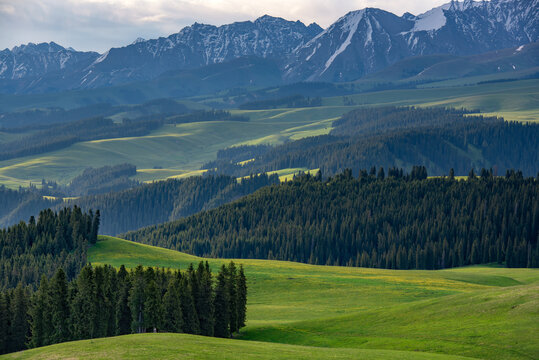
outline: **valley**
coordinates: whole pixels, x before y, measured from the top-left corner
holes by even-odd
[[[416,106],[425,107],[440,106],[480,110],[483,115],[503,117],[506,121],[535,122],[539,115],[539,106],[536,99],[539,94],[539,86],[536,80],[523,80],[518,81],[455,87],[447,86],[431,89],[386,90],[345,96],[348,102],[352,101],[355,105],[344,105],[342,96],[322,98],[322,106],[309,108],[294,108],[263,110],[231,110],[231,114],[249,117],[249,122],[223,121],[166,125],[143,136],[80,142],[63,149],[43,154],[9,160],[0,161],[0,182],[12,188],[39,184],[43,178],[65,184],[89,166],[96,168],[110,164],[131,163],[138,167],[138,175],[134,178],[144,182],[198,174],[202,165],[214,159],[217,150],[232,146],[265,144],[278,145],[286,141],[327,134],[332,128],[332,123],[342,115],[358,107],[385,106]]]
[[[235,352],[240,351],[248,358],[271,358],[271,353],[277,351],[285,358],[332,358],[339,359],[368,357],[374,359],[533,359],[539,352],[538,344],[533,342],[534,332],[539,317],[537,291],[539,272],[535,269],[507,269],[494,266],[477,266],[435,271],[406,271],[310,265],[277,261],[237,259],[236,262],[244,265],[248,279],[249,298],[247,327],[240,332],[238,340],[220,340],[189,335],[163,334],[146,334],[61,344],[5,356],[6,359],[46,358],[70,354],[81,358],[137,356],[143,358],[152,354],[168,358],[179,352],[188,358],[208,359],[218,355],[225,359],[235,358]],[[201,258],[169,250],[134,243],[110,237],[103,237],[89,250],[88,259],[93,265],[108,264],[134,267],[140,264],[184,269],[191,263],[197,263]],[[226,260],[207,259],[214,272]],[[223,353],[200,351],[206,347],[218,346]]]
[[[277,1],[228,0],[204,2],[162,0],[158,2],[25,0],[0,4],[0,68],[0,359],[212,359],[539,360],[539,31],[539,0],[485,0],[397,2],[378,9],[376,1],[332,2],[314,0],[283,5]]]

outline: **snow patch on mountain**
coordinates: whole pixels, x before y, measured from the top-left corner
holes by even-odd
[[[365,10],[360,10],[348,14],[344,17],[338,20],[342,22],[341,29],[343,33],[348,32],[347,38],[341,45],[326,62],[325,67],[321,74],[323,74],[329,68],[336,58],[338,56],[348,48],[351,43],[352,39],[358,28],[359,24],[365,13]]]
[[[415,24],[411,32],[437,30],[441,28],[445,25],[447,20],[444,14],[444,10],[449,9],[450,4],[446,4],[428,11],[425,13],[418,16],[415,20]]]

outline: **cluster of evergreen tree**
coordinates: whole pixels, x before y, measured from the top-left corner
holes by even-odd
[[[57,107],[41,109],[34,109],[1,114],[0,119],[0,126],[3,132],[18,133],[39,129],[44,129],[47,125],[62,123],[100,116],[109,116],[115,113],[127,110],[126,107],[111,106],[110,104],[94,104],[78,108],[67,110]]]
[[[467,181],[456,181],[452,170],[449,177],[427,179],[427,168],[418,166],[408,175],[402,169],[390,168],[387,172],[382,168],[359,171],[360,177],[354,179],[351,169],[324,182],[319,172],[315,177],[306,175],[284,184],[264,188],[253,194],[233,203],[177,221],[125,234],[126,239],[178,250],[202,256],[238,258],[264,258],[297,261],[315,264],[343,265],[399,269],[437,269],[484,263],[504,263],[509,267],[539,267],[539,179],[524,178],[521,172],[508,172],[506,177],[494,177],[492,171],[482,171],[479,178],[472,171]]]
[[[277,175],[262,174],[244,178],[239,181],[236,177],[224,176],[212,176],[192,177],[185,179],[173,179],[146,184],[122,191],[96,195],[85,196],[65,202],[61,199],[49,200],[43,198],[41,191],[36,189],[35,193],[28,190],[4,190],[10,195],[4,215],[0,208],[0,226],[8,226],[38,213],[41,209],[50,207],[58,209],[67,205],[72,206],[79,206],[86,210],[93,209],[100,209],[101,215],[100,233],[113,235],[151,225],[173,220],[194,214],[200,211],[210,209],[252,193],[262,187],[278,183],[279,179]],[[0,205],[3,200],[0,196]],[[3,193],[0,187],[0,195]]]
[[[249,160],[253,160],[258,157],[266,153],[271,150],[274,146],[262,144],[260,145],[246,145],[236,146],[219,150],[218,150],[216,159],[215,161],[211,161],[203,165],[201,169],[207,169],[212,170],[215,168],[221,167],[223,163],[232,165],[237,166],[239,162],[243,162]]]
[[[456,173],[464,175],[473,167],[477,172],[482,168],[493,168],[500,174],[513,168],[518,168],[527,176],[534,176],[539,170],[539,124],[508,123],[502,119],[467,115],[465,110],[443,109],[391,108],[362,109],[351,112],[335,122],[331,134],[292,141],[276,147],[256,157],[255,161],[241,165],[225,160],[217,160],[211,164],[215,172],[238,176],[271,171],[288,168],[298,168],[321,169],[325,175],[335,175],[350,167],[357,176],[360,169],[380,165],[388,167],[397,166],[410,169],[414,164],[426,166],[430,174],[439,176],[446,174],[448,168],[454,168]]]
[[[46,129],[49,125],[56,126],[62,123],[73,122],[91,118],[102,117],[107,117],[116,114],[126,112],[140,116],[146,116],[160,114],[164,116],[169,116],[187,113],[190,111],[185,105],[174,100],[165,98],[152,100],[138,105],[113,105],[105,103],[95,104],[67,110],[62,108],[56,107],[18,111],[0,114],[0,126],[2,132],[17,133]]]
[[[120,124],[115,123],[110,119],[101,116],[66,123],[62,123],[49,126],[44,129],[29,134],[18,139],[0,144],[0,160],[4,160],[47,152],[67,147],[77,142],[110,138],[136,136],[142,136],[163,125],[160,117],[140,118],[133,120],[126,119]]]
[[[324,82],[298,82],[285,85],[260,89],[233,88],[228,90],[223,97],[223,101],[229,105],[235,107],[239,104],[243,104],[255,101],[278,99],[282,99],[300,94],[306,97],[314,98],[327,97],[332,97],[347,94],[357,93],[352,84],[340,84]]]
[[[4,227],[18,223],[21,219],[29,219],[30,217],[38,214],[40,210],[53,207],[59,202],[43,197],[39,190],[34,186],[27,188],[20,188],[17,190],[7,188],[3,185],[0,185],[0,227]]]
[[[96,242],[99,229],[100,215],[98,211],[94,214],[91,210],[87,213],[83,213],[79,207],[65,208],[56,213],[49,209],[41,211],[36,222],[33,216],[28,223],[21,222],[6,229],[0,230],[0,289],[13,288],[18,284],[36,286],[42,274],[51,277],[58,268],[64,268],[69,279],[77,275],[86,262],[86,254],[88,245]]]
[[[140,182],[128,178],[136,175],[137,170],[135,165],[125,163],[113,166],[106,166],[98,168],[88,168],[84,170],[82,174],[74,178],[63,192],[68,196],[77,196],[92,195],[114,191],[118,191],[137,186]]]
[[[312,98],[301,95],[293,95],[291,96],[283,97],[283,98],[260,100],[251,101],[241,104],[238,108],[245,110],[260,110],[264,109],[287,108],[314,107],[322,106],[322,101],[321,97],[316,97]]]
[[[195,270],[192,264],[185,272],[138,267],[128,273],[123,264],[118,271],[111,266],[85,266],[77,277],[70,282],[63,269],[59,268],[49,281],[43,274],[39,287],[35,292],[19,284],[16,288],[0,293],[0,354],[68,341],[155,331],[176,332],[221,337],[229,337],[245,325],[247,294],[246,278],[242,266],[238,269],[232,261],[228,266],[222,265],[215,282],[208,264],[201,262]]]
[[[219,121],[235,121],[248,122],[249,118],[244,116],[236,115],[232,115],[230,112],[222,110],[210,110],[208,111],[202,110],[190,113],[167,118],[166,121],[168,123],[179,124],[196,122]]]

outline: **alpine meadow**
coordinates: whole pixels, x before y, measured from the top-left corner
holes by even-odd
[[[228,0],[205,2],[178,1],[82,0],[78,2],[6,0],[0,8],[0,114],[0,359],[350,359],[539,360],[539,14],[539,0],[427,0],[409,3],[390,0],[328,2],[319,0],[293,2]]]

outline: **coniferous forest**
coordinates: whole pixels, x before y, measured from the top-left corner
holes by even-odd
[[[428,178],[425,167],[414,167],[410,175],[397,168],[374,168],[359,171],[359,178],[354,178],[350,169],[323,182],[320,172],[316,177],[305,175],[290,182],[265,188],[236,202],[177,221],[125,234],[125,238],[139,242],[179,250],[200,256],[289,260],[315,264],[341,265],[397,269],[440,269],[474,264],[505,263],[507,267],[539,267],[539,179],[523,177],[521,172],[508,171],[505,177],[494,177],[492,170],[482,170],[477,176],[472,169],[467,180],[456,180],[452,169],[448,177]]]
[[[91,209],[86,213],[82,212],[80,208],[75,206],[55,212],[49,209],[41,211],[37,220],[32,216],[28,223],[21,222],[6,229],[0,230],[0,289],[13,288],[18,284],[36,287],[42,275],[50,277],[60,268],[64,269],[68,279],[73,279],[86,264],[86,255],[88,246],[96,242],[99,229],[100,215],[98,209],[94,214]]]
[[[254,147],[244,148],[246,156],[242,160],[253,159],[247,163],[238,164],[233,152],[222,151],[215,160],[203,166],[213,172],[239,176],[291,168],[321,169],[324,175],[332,176],[350,168],[357,177],[360,169],[376,166],[412,168],[415,164],[425,166],[431,175],[447,175],[448,169],[453,168],[457,174],[465,174],[472,168],[479,172],[481,168],[493,168],[496,175],[502,175],[508,170],[517,168],[527,176],[535,176],[539,170],[539,154],[536,141],[539,137],[539,124],[507,122],[501,118],[470,115],[468,111],[459,109],[398,107],[359,108],[344,115],[333,123],[331,132],[327,135],[314,136],[288,142],[272,148]]]
[[[84,266],[78,276],[70,282],[62,267],[58,269],[52,278],[43,275],[36,291],[19,283],[18,287],[0,293],[0,354],[68,341],[147,332],[172,332],[221,337],[229,337],[245,325],[246,317],[247,287],[243,267],[230,262],[228,266],[222,265],[215,280],[207,262],[200,262],[196,270],[191,263],[186,271],[145,268],[141,266],[129,271],[122,265],[118,271],[110,265],[93,267],[89,265]]]
[[[172,179],[143,185],[121,191],[85,196],[65,202],[61,199],[48,200],[43,198],[41,190],[12,190],[0,187],[0,226],[11,225],[19,219],[37,215],[41,209],[46,208],[60,209],[65,206],[78,206],[84,209],[101,209],[100,234],[115,234],[169,221],[194,214],[200,211],[210,209],[252,193],[262,187],[278,183],[279,179],[277,175],[260,174],[244,178],[239,181],[234,177],[226,176],[198,176],[185,179]],[[86,191],[92,188],[100,188],[100,181],[90,182],[93,173],[97,173],[96,178],[107,179],[103,174],[106,168],[102,168],[98,171],[87,170],[90,176],[77,177],[82,181],[76,181],[73,187],[69,186],[66,191],[82,190]],[[107,186],[111,186],[117,183],[113,180],[103,184]],[[114,170],[130,166],[126,165],[112,168]],[[127,184],[131,180],[126,180],[121,184]],[[120,180],[126,177],[114,178]]]

